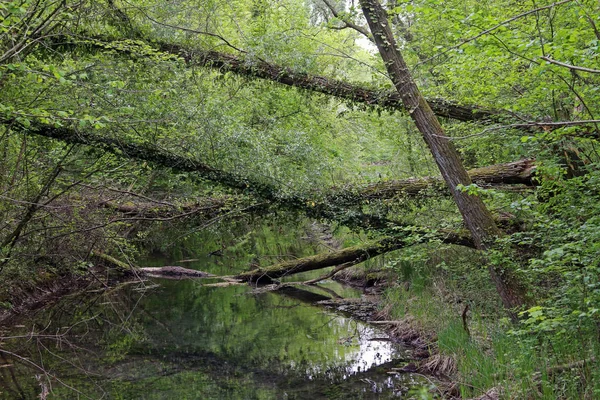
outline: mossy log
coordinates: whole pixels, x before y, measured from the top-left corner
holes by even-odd
[[[424,178],[413,181],[399,181],[395,183],[382,183],[357,189],[342,189],[326,197],[323,201],[300,194],[283,195],[275,185],[231,172],[220,170],[193,158],[175,154],[145,143],[131,143],[116,137],[105,136],[67,126],[57,127],[52,125],[34,121],[27,128],[14,120],[4,120],[0,118],[0,123],[11,125],[13,129],[19,129],[29,134],[33,134],[66,142],[86,145],[124,157],[151,162],[159,166],[179,171],[195,173],[199,177],[227,187],[233,188],[244,194],[252,195],[266,201],[266,204],[252,205],[253,209],[272,205],[286,209],[304,212],[309,218],[324,219],[338,222],[351,228],[374,229],[384,229],[403,226],[384,217],[366,213],[355,207],[348,206],[359,206],[361,202],[377,196],[392,197],[399,191],[414,193],[430,184],[439,184],[436,178]],[[475,180],[481,179],[488,182],[522,183],[531,179],[530,175],[533,170],[533,160],[523,160],[513,163],[503,164],[481,168],[471,171]]]
[[[417,233],[408,231],[395,237],[389,237],[372,243],[350,247],[336,251],[283,262],[268,267],[255,269],[235,275],[233,278],[256,283],[266,283],[285,276],[344,264],[349,265],[354,265],[379,255],[395,250],[436,240],[446,243],[474,247],[472,240],[468,237],[455,232]]]
[[[154,276],[173,279],[192,278],[206,278],[215,277],[217,276],[201,271],[184,268],[179,266],[164,266],[162,267],[143,267],[138,269],[139,271],[149,275]]]
[[[380,182],[362,187],[350,187],[335,191],[327,197],[327,201],[335,203],[339,205],[356,203],[374,199],[389,199],[401,196],[418,196],[427,193],[450,194],[444,181],[439,177],[426,177]],[[469,170],[468,174],[473,182],[484,186],[495,185],[512,185],[519,184],[533,187],[535,166],[533,159],[524,159],[518,161],[488,166]]]
[[[272,81],[285,85],[333,96],[343,99],[361,103],[371,106],[376,106],[389,110],[404,110],[401,98],[397,92],[384,90],[379,90],[343,81],[293,70],[293,69],[260,60],[245,59],[228,54],[214,51],[207,51],[161,42],[159,50],[180,56],[190,65],[198,65],[212,68],[224,72],[232,72],[244,76]],[[499,111],[487,110],[474,106],[467,106],[441,99],[428,98],[428,103],[437,116],[463,121],[477,121],[498,120]]]
[[[154,39],[150,41],[140,40],[139,52],[146,54],[148,50],[147,46],[156,51],[177,56],[182,59],[190,66],[200,66],[217,70],[224,73],[229,72],[246,77],[266,80],[288,86],[337,97],[342,99],[388,110],[405,110],[400,96],[396,91],[381,90],[322,76],[310,74],[254,58],[244,58],[221,52],[204,50],[193,46],[158,41]],[[438,98],[429,98],[428,102],[434,112],[437,116],[461,121],[479,121],[483,122],[492,121],[497,122],[502,116],[509,117],[508,113],[501,111],[484,109],[480,107],[471,105],[464,105]],[[68,43],[105,50],[131,54],[136,52],[135,43],[129,41],[125,44],[117,40],[90,35],[86,35],[86,39],[82,41],[71,37],[55,37],[50,40],[64,47]]]
[[[331,195],[326,196],[325,201],[338,206],[358,205],[365,202],[378,199],[382,200],[405,196],[420,196],[431,193],[440,194],[450,194],[442,179],[438,177],[425,177],[400,180],[386,181],[364,186],[351,186],[341,189],[334,188]],[[147,203],[120,203],[112,201],[103,202],[102,206],[113,209],[127,215],[148,218],[157,218],[174,217],[191,214],[216,215],[228,210],[234,209],[244,202],[243,198],[236,198],[230,196],[226,198],[207,199],[200,202],[187,203],[179,205],[170,205]],[[518,161],[494,165],[473,169],[468,171],[472,181],[483,186],[498,185],[515,185],[534,186],[534,181],[533,177],[535,169],[534,159],[524,159]],[[311,205],[319,203],[316,199],[311,201]]]
[[[359,210],[350,210],[346,207],[340,207],[332,203],[316,201],[301,194],[283,195],[277,186],[268,182],[218,169],[204,163],[200,160],[175,154],[146,143],[131,143],[116,137],[105,136],[66,126],[59,127],[49,124],[33,121],[27,127],[23,126],[16,120],[4,120],[0,117],[0,123],[11,125],[13,129],[20,129],[29,134],[33,134],[59,140],[63,142],[87,145],[99,150],[103,150],[127,158],[147,161],[157,165],[178,171],[195,173],[199,177],[213,182],[265,200],[270,204],[286,209],[304,212],[308,217],[336,221],[351,228],[378,229],[399,225],[383,217],[364,213]]]
[[[97,250],[93,250],[90,255],[92,258],[96,258],[102,263],[106,265],[121,271],[124,272],[130,272],[136,267],[134,266],[122,261],[117,259],[116,258]]]

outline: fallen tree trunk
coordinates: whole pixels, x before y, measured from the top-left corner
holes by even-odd
[[[475,247],[470,237],[461,235],[455,232],[420,233],[407,231],[401,235],[391,238],[387,238],[368,244],[355,246],[328,253],[311,256],[295,260],[291,260],[267,267],[259,268],[232,276],[232,278],[257,283],[267,283],[275,279],[294,274],[346,264],[346,266],[358,264],[370,258],[395,250],[432,241],[438,240],[444,243]]]
[[[327,201],[340,205],[349,204],[355,204],[362,201],[376,199],[388,199],[400,196],[417,196],[430,191],[449,195],[448,187],[440,177],[426,177],[401,180],[381,182],[358,188],[354,187],[345,188],[337,191],[327,196]],[[533,177],[535,170],[534,159],[524,159],[517,161],[478,168],[467,171],[473,182],[482,185],[507,185],[520,184],[528,186],[534,185]]]
[[[412,180],[385,182],[358,189],[345,189],[327,196],[324,201],[298,194],[282,195],[276,187],[266,182],[214,168],[196,159],[171,153],[148,144],[127,142],[119,139],[95,134],[69,127],[58,127],[38,122],[31,122],[30,126],[24,127],[14,120],[0,120],[1,124],[12,125],[12,129],[18,128],[25,132],[69,143],[81,144],[107,151],[120,156],[151,162],[160,166],[180,171],[196,173],[202,178],[266,200],[271,204],[292,210],[304,212],[308,217],[336,221],[351,228],[376,229],[384,229],[401,225],[384,217],[364,213],[358,208],[349,208],[348,205],[358,205],[363,201],[376,197],[391,198],[402,192],[409,194],[415,194],[432,185],[441,188],[445,187],[438,178],[424,178]],[[474,179],[492,183],[522,183],[531,182],[531,175],[534,168],[533,160],[523,160],[512,163],[495,165],[471,170]],[[129,207],[121,205],[116,207],[125,212],[136,212]]]
[[[382,200],[403,196],[418,196],[430,193],[449,195],[448,187],[440,177],[425,177],[400,180],[385,181],[363,186],[349,186],[342,189],[333,188],[331,193],[325,197],[325,202],[339,206],[357,205],[363,202],[377,199]],[[186,215],[191,213],[210,214],[219,214],[223,208],[230,209],[243,200],[229,197],[222,199],[207,199],[206,201],[179,205],[159,205],[151,203],[119,203],[112,201],[103,202],[102,206],[114,209],[127,215],[147,217],[162,217]],[[534,159],[524,159],[518,161],[477,168],[467,171],[473,182],[482,185],[517,185],[534,186],[535,163]],[[316,198],[310,201],[317,204]]]
[[[489,210],[480,197],[460,190],[459,185],[470,185],[472,181],[462,163],[461,157],[453,143],[446,135],[436,116],[419,89],[401,52],[388,22],[388,14],[378,0],[360,0],[359,3],[372,33],[380,55],[391,79],[422,136],[428,146],[462,216],[465,224],[469,230],[478,250],[489,250],[493,248],[496,240],[502,234]],[[513,270],[488,263],[488,270],[505,307],[511,309],[525,304],[527,300],[527,286]]]
[[[364,213],[359,210],[353,210],[325,202],[319,202],[299,194],[283,195],[273,184],[212,167],[196,159],[175,154],[148,144],[127,142],[113,137],[103,136],[65,126],[58,127],[40,122],[31,122],[29,126],[25,127],[15,120],[4,120],[0,118],[0,122],[28,133],[59,140],[68,143],[83,144],[121,156],[146,161],[175,170],[194,173],[202,178],[230,188],[261,198],[281,207],[291,210],[304,212],[307,216],[318,219],[326,219],[336,221],[351,228],[380,229],[400,225],[395,222],[379,216]]]
[[[405,110],[399,94],[395,91],[381,90],[322,76],[309,74],[258,59],[242,58],[230,54],[207,50],[171,43],[153,40],[149,41],[143,40],[139,50],[145,55],[149,53],[148,46],[154,51],[158,51],[180,57],[190,66],[201,66],[224,72],[231,72],[242,76],[261,79],[279,83],[288,86],[337,97],[343,99],[389,110]],[[500,115],[509,116],[504,112],[496,110],[488,110],[475,106],[466,106],[442,99],[431,98],[427,100],[435,114],[441,117],[464,121],[491,121],[498,122]],[[128,40],[125,46],[122,41],[93,36],[85,39],[69,37],[53,38],[52,40],[60,44],[77,42],[103,50],[108,50],[135,54],[135,42]]]
[[[285,85],[321,93],[356,102],[363,103],[370,106],[376,106],[390,110],[405,110],[398,92],[378,90],[321,76],[295,71],[290,68],[258,60],[247,60],[227,54],[213,51],[199,51],[172,44],[163,43],[160,46],[160,50],[182,56],[188,64],[208,67],[225,72],[233,72],[240,75],[272,81]],[[499,112],[461,105],[441,99],[427,99],[437,116],[463,121],[479,121],[492,119],[498,116]]]
[[[117,259],[116,258],[97,250],[93,250],[89,255],[93,258],[97,258],[100,262],[105,264],[122,272],[129,272],[135,268],[135,266],[122,261]]]
[[[325,197],[325,202],[339,206],[357,205],[363,202],[377,199],[382,200],[403,196],[418,196],[426,193],[449,194],[447,187],[443,180],[438,177],[426,177],[382,182],[364,186],[351,186],[341,189],[333,189],[331,194]],[[148,218],[157,217],[173,217],[186,216],[190,214],[215,215],[221,213],[224,209],[229,210],[237,207],[243,200],[230,197],[225,198],[209,199],[202,202],[189,203],[178,205],[169,205],[149,203],[120,203],[112,201],[104,201],[101,205],[131,216],[136,216]],[[534,159],[525,159],[513,162],[488,166],[469,170],[468,172],[474,182],[481,185],[517,185],[534,186],[533,177],[535,170]],[[258,208],[258,204],[252,209]],[[313,203],[317,204],[316,198]]]

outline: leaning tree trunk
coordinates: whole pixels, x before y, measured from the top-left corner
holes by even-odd
[[[396,89],[401,97],[405,107],[428,145],[444,179],[448,186],[478,249],[484,250],[489,249],[501,233],[492,216],[480,197],[468,194],[458,189],[458,185],[470,185],[471,180],[454,145],[445,134],[438,120],[416,85],[394,39],[386,13],[377,0],[359,0],[380,54]],[[508,271],[490,266],[489,273],[506,308],[511,308],[524,304],[524,290],[517,278]]]

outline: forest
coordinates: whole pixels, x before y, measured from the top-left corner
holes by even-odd
[[[380,319],[427,342],[428,356],[416,364],[419,371],[432,379],[410,392],[413,398],[595,399],[600,397],[600,3],[596,0],[161,0],[3,0],[0,4],[0,378],[0,398],[68,398],[73,385],[54,372],[36,380],[43,393],[27,394],[4,365],[33,363],[8,345],[16,314],[26,314],[45,294],[57,300],[75,291],[91,293],[88,282],[110,286],[144,272],[140,266],[171,264],[147,261],[158,254],[166,260],[194,259],[194,246],[203,246],[204,255],[240,266],[217,274],[225,277],[224,285],[278,285],[284,278],[319,270],[312,283],[333,277],[378,286]],[[132,330],[112,335],[108,347],[140,345]],[[300,238],[315,245],[299,251],[292,242]],[[251,398],[238,392],[221,393],[214,398]]]

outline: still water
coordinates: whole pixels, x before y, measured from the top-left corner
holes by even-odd
[[[385,334],[349,317],[314,304],[316,300],[329,297],[332,292],[344,297],[360,297],[362,292],[331,282],[325,284],[327,291],[317,289],[270,292],[245,286],[207,287],[205,281],[153,279],[121,283],[114,287],[69,297],[48,309],[42,310],[4,331],[1,346],[5,351],[0,358],[0,398],[99,399],[378,399],[405,397],[411,389],[423,384],[418,377],[409,374],[398,376],[387,374],[390,368],[403,365],[406,355],[404,350],[385,338]],[[213,257],[179,264],[216,273],[226,264],[226,255],[220,258]],[[161,265],[183,260],[167,260],[156,257],[146,260],[146,265]]]

